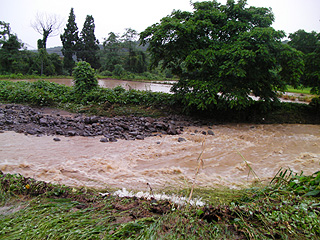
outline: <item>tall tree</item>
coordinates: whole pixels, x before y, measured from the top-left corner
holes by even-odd
[[[2,46],[0,50],[0,70],[1,72],[10,73],[15,73],[20,72],[19,69],[20,62],[22,62],[20,58],[20,51],[19,51],[23,45],[20,41],[19,41],[17,36],[13,34],[10,34],[9,38],[5,41],[3,41]]]
[[[313,31],[309,33],[303,30],[299,30],[289,35],[290,40],[288,44],[300,51],[304,53],[304,57],[305,67],[303,76],[301,78],[301,84],[308,87],[312,87],[311,92],[318,94],[320,93],[320,34]]]
[[[118,35],[112,32],[108,33],[109,37],[103,42],[103,50],[102,61],[103,68],[104,70],[113,71],[115,66],[116,65],[121,63],[120,51],[121,47],[121,42]]]
[[[98,69],[100,66],[100,64],[98,56],[99,46],[99,42],[96,38],[94,33],[95,27],[94,20],[92,16],[87,14],[86,19],[83,28],[80,34],[80,39],[79,48],[77,56],[80,59],[89,63],[93,68]]]
[[[41,48],[45,49],[46,50],[47,39],[50,37],[56,36],[60,33],[59,32],[61,25],[61,21],[57,15],[50,15],[43,13],[42,14],[38,13],[35,20],[32,24],[32,26],[38,33],[42,35],[42,39]]]
[[[4,42],[10,37],[11,33],[11,31],[10,24],[3,21],[0,21],[0,48]]]
[[[7,73],[18,73],[22,72],[25,66],[22,52],[20,51],[23,47],[23,43],[19,40],[16,34],[12,34],[11,31],[10,24],[2,21],[0,21],[0,72]]]
[[[320,35],[313,31],[310,33],[300,29],[301,30],[296,31],[295,33],[289,34],[290,41],[288,43],[289,45],[302,52],[305,54],[311,53],[314,52],[317,47],[317,43],[319,40]]]
[[[64,28],[64,33],[60,35],[63,47],[62,48],[62,54],[64,55],[64,59],[63,64],[64,62],[64,68],[68,71],[70,75],[72,74],[72,70],[75,65],[74,57],[76,54],[78,44],[79,40],[78,32],[78,28],[75,21],[74,9],[72,8],[71,8],[68,20],[68,22],[65,29]]]
[[[222,5],[215,0],[211,1],[193,3],[194,12],[173,11],[169,16],[162,18],[160,23],[152,25],[139,35],[143,44],[149,44],[148,48],[151,54],[151,62],[154,67],[161,63],[164,68],[171,68],[174,74],[177,74],[180,78],[179,82],[173,87],[173,91],[179,96],[186,105],[202,109],[206,109],[215,106],[241,109],[253,103],[249,94],[253,94],[266,102],[277,101],[277,90],[284,90],[288,81],[295,85],[302,73],[303,63],[301,53],[287,45],[282,44],[281,39],[286,35],[281,31],[277,31],[270,27],[275,18],[269,8],[246,7],[246,0],[238,0],[238,4],[233,0],[228,0],[226,5]]]

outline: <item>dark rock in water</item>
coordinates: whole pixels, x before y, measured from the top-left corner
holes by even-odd
[[[56,130],[55,128],[55,133],[59,135],[64,135],[64,133],[61,129],[57,128]]]
[[[178,140],[178,142],[182,142],[187,140],[186,139],[181,137],[179,137]]]
[[[162,129],[166,129],[167,127],[165,123],[161,122],[156,122],[154,123],[156,128]]]
[[[154,128],[152,127],[149,127],[149,131],[152,132],[156,132],[158,131]]]
[[[208,130],[207,134],[208,132],[208,135],[215,135],[213,131],[212,130]]]
[[[100,142],[108,142],[110,141],[106,138],[102,138],[101,137]]]
[[[204,135],[207,135],[207,132],[206,131],[202,131],[203,136]]]
[[[130,135],[135,136],[139,135],[139,132],[129,132]]]
[[[156,142],[157,144],[161,144],[161,142],[159,141]]]
[[[121,132],[124,130],[122,127],[118,126],[117,127],[116,125],[115,130]]]
[[[26,130],[26,133],[32,135],[36,135],[38,133],[37,130],[33,129],[30,129]]]
[[[110,140],[108,141],[113,142],[117,142],[117,139],[112,137],[108,139]]]
[[[129,126],[126,124],[122,123],[118,126],[124,129],[125,130],[129,130]]]
[[[48,122],[46,118],[41,118],[39,121],[40,125],[45,126],[49,125],[48,124]]]
[[[76,135],[76,131],[69,131],[67,132],[68,136],[75,136]]]
[[[144,140],[144,136],[140,135],[137,135],[136,138],[138,140]]]
[[[54,141],[62,141],[58,138],[53,138]]]
[[[177,133],[177,131],[175,127],[176,126],[170,125],[169,125],[167,132],[167,134],[174,135],[178,134]]]

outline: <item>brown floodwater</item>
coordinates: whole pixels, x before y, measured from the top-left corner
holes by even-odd
[[[121,86],[127,90],[132,89],[150,91],[155,92],[159,92],[170,93],[170,88],[171,90],[172,85],[168,84],[158,83],[145,82],[135,81],[120,80],[114,79],[99,79],[98,82],[99,86],[106,88],[114,88],[118,86]],[[68,86],[72,86],[73,84],[72,79],[49,79],[45,80],[48,81]],[[9,80],[12,81],[23,81],[34,82],[40,80],[38,79],[24,79],[22,80]]]
[[[98,188],[115,187],[124,187],[131,189],[147,190],[147,182],[155,189],[161,189],[170,187],[179,188],[188,187],[193,180],[198,166],[197,159],[204,148],[202,157],[204,164],[199,173],[196,182],[197,186],[210,187],[221,185],[233,188],[250,184],[254,179],[253,175],[249,172],[249,168],[239,153],[241,153],[260,179],[266,181],[270,180],[280,168],[289,168],[296,172],[303,170],[305,174],[310,174],[320,170],[320,125],[249,125],[245,124],[233,125],[213,125],[212,129],[216,135],[204,135],[200,132],[209,128],[207,127],[189,127],[179,136],[162,135],[134,141],[120,140],[114,143],[100,143],[100,137],[89,138],[83,137],[58,137],[62,140],[58,142],[53,141],[54,136],[45,136],[39,137],[10,132],[0,133],[0,170],[6,173],[20,173],[27,177],[73,186],[85,186]],[[179,137],[185,138],[186,141],[178,142]]]

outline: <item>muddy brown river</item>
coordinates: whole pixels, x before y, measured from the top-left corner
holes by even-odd
[[[85,186],[98,188],[117,187],[124,187],[131,189],[147,190],[147,182],[155,189],[162,189],[171,187],[178,188],[189,187],[194,178],[198,164],[197,159],[204,148],[202,158],[204,163],[197,178],[197,186],[208,187],[214,187],[220,185],[227,186],[232,188],[249,185],[254,179],[246,163],[239,153],[241,153],[261,180],[266,181],[270,180],[280,168],[289,168],[296,172],[303,170],[305,174],[310,174],[320,170],[320,125],[248,125],[244,124],[234,125],[227,125],[213,125],[212,129],[216,135],[202,135],[201,130],[208,130],[208,127],[192,127],[186,128],[182,135],[175,136],[165,135],[147,138],[141,141],[137,140],[133,141],[120,140],[116,142],[101,143],[98,136],[94,138],[82,137],[58,137],[62,140],[58,142],[53,141],[54,136],[45,136],[39,137],[11,132],[0,133],[0,170],[6,173],[20,173],[27,177],[73,186]],[[179,137],[183,138],[187,141],[178,142]]]

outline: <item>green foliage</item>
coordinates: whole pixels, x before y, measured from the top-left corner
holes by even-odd
[[[311,92],[316,94],[320,94],[320,44],[319,42],[320,38],[320,34],[313,31],[310,33],[306,32],[303,30],[299,30],[294,33],[289,35],[290,40],[288,44],[300,51],[304,54],[304,59],[305,67],[303,77],[302,75],[300,83],[307,87],[312,87]]]
[[[209,2],[198,2],[193,4],[194,8],[193,12],[174,11],[171,15],[162,19],[160,23],[154,24],[141,33],[140,38],[143,44],[149,44],[148,48],[151,54],[151,63],[154,67],[161,63],[164,68],[169,68],[180,77],[180,81],[174,87],[174,92],[179,96],[186,106],[191,107],[195,106],[199,109],[208,109],[217,104],[222,108],[226,107],[240,109],[250,106],[253,102],[249,96],[251,94],[261,98],[264,102],[277,101],[276,90],[284,89],[286,83],[291,81],[294,85],[299,79],[302,72],[303,63],[301,54],[288,46],[282,44],[281,39],[285,34],[281,31],[277,31],[270,27],[274,19],[272,12],[266,8],[246,7],[246,1],[239,1],[236,5],[235,1],[228,1],[226,5],[222,5],[215,1]]]
[[[125,70],[122,65],[118,64],[114,66],[114,69],[112,73],[116,76],[117,76],[121,77],[124,73],[125,75]]]
[[[295,194],[307,196],[320,196],[320,171],[318,171],[313,174],[308,176],[304,175],[303,174],[303,170],[300,174],[296,173],[289,169],[280,169],[273,179],[272,178],[271,184],[273,184],[275,188],[280,189],[284,191],[291,191],[295,193]]]
[[[116,65],[122,63],[122,59],[120,55],[120,51],[122,47],[122,45],[121,40],[120,40],[118,35],[112,32],[108,33],[109,37],[103,42],[103,49],[101,54],[101,58],[102,68],[104,70],[110,71],[114,71]]]
[[[10,34],[8,40],[1,40],[0,59],[0,73],[5,74],[11,73],[16,74],[20,73],[23,74],[31,74],[38,73],[48,75],[58,75],[62,74],[62,62],[57,54],[53,54],[49,55],[43,48],[39,49],[38,53],[33,52],[25,50],[20,49],[24,46],[18,39],[17,35]],[[42,48],[43,43],[40,39],[41,46]]]
[[[288,43],[289,45],[302,52],[305,54],[311,53],[315,51],[317,47],[317,44],[319,40],[320,35],[313,31],[310,33],[309,33],[304,30],[300,29],[294,33],[289,34],[290,41]]]
[[[318,43],[318,47],[315,52],[310,53],[305,55],[305,73],[302,79],[302,83],[306,86],[308,86],[312,87],[311,92],[311,93],[320,94],[320,46]]]
[[[150,201],[134,198],[119,198],[110,194],[106,197],[102,197],[97,191],[84,188],[73,188],[44,182],[24,177],[19,174],[5,174],[0,171],[0,203],[5,206],[1,208],[0,225],[0,239],[7,239],[149,239],[309,239],[320,239],[320,222],[319,195],[312,189],[319,185],[320,177],[319,172],[308,176],[295,174],[291,171],[280,170],[271,183],[265,186],[255,187],[248,189],[233,190],[227,189],[228,195],[228,200],[221,200],[225,194],[224,189],[204,189],[203,193],[210,196],[211,201],[203,207],[197,207],[176,205],[169,201]]]
[[[311,104],[309,104],[316,113],[320,114],[320,97],[315,97],[317,98],[313,98],[310,103]]]
[[[119,86],[113,89],[109,89],[97,87],[90,90],[92,91],[87,91],[86,84],[80,84],[80,86],[85,87],[85,91],[80,92],[76,90],[76,86],[70,87],[46,81],[28,82],[21,81],[17,82],[13,82],[1,80],[0,83],[0,102],[24,103],[33,105],[46,106],[62,106],[66,107],[68,106],[74,108],[68,110],[75,110],[79,105],[84,107],[90,105],[100,106],[103,108],[107,108],[111,105],[118,104],[124,106],[128,105],[133,105],[147,107],[157,107],[161,106],[168,107],[175,105],[176,101],[175,97],[171,94],[156,92],[144,91],[140,91],[132,89],[127,91],[122,87]]]
[[[73,8],[71,8],[68,20],[68,22],[65,29],[64,28],[64,33],[60,35],[61,40],[63,46],[61,51],[64,56],[64,60],[63,61],[64,67],[69,73],[71,76],[72,70],[75,64],[74,57],[76,55],[77,45],[79,41],[78,30],[77,26],[75,22],[75,17]]]
[[[42,106],[52,106],[58,103],[63,103],[71,100],[71,88],[69,87],[53,83],[46,81],[38,81],[34,83],[24,82],[23,81],[19,82],[0,81],[0,101],[6,102],[21,103],[25,103],[33,105]]]
[[[99,42],[96,38],[94,33],[95,27],[94,20],[92,16],[91,15],[87,15],[84,23],[83,28],[80,34],[80,39],[78,47],[77,58],[87,62],[95,69],[98,69],[100,66],[99,59],[97,54],[99,49]]]
[[[113,74],[111,71],[105,70],[101,72],[100,71],[99,76],[102,76],[100,77],[99,78],[107,77],[111,77]]]
[[[82,94],[86,92],[90,92],[91,90],[96,89],[98,85],[98,81],[95,75],[95,71],[91,67],[89,63],[82,61],[80,63],[79,61],[73,71],[74,82],[75,92],[78,94]]]

